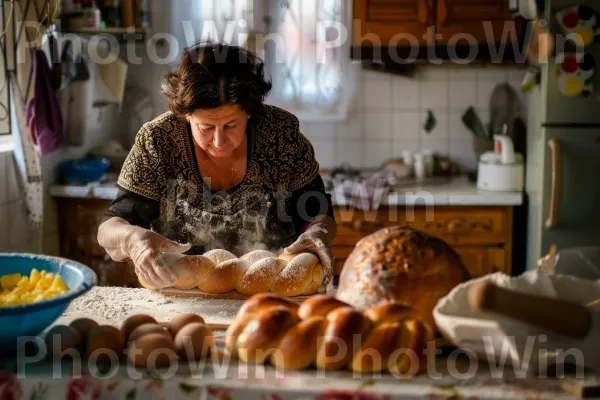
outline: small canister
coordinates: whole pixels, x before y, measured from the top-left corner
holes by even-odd
[[[425,174],[428,178],[429,177],[433,176],[434,168],[434,158],[433,151],[432,151],[428,149],[423,149],[422,151],[423,159],[425,166]]]
[[[407,166],[412,166],[414,162],[413,157],[413,151],[409,150],[403,150],[402,153],[402,159],[403,163]]]
[[[420,182],[424,181],[426,176],[426,169],[425,158],[423,154],[421,153],[415,153],[414,156],[414,172],[416,180]]]
[[[100,28],[101,24],[101,13],[100,9],[96,8],[87,8],[83,10],[83,19],[84,21],[83,26],[86,28]]]

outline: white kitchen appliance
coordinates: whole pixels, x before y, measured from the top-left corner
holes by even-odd
[[[510,137],[506,135],[494,135],[495,145],[495,150],[492,152],[485,152],[480,158],[478,169],[477,188],[481,190],[492,191],[522,191],[524,186],[524,163],[522,155],[514,152],[514,146]]]

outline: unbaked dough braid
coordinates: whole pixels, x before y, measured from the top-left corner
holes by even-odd
[[[172,269],[177,277],[174,287],[178,289],[191,289],[196,287],[207,293],[226,293],[234,290],[247,295],[254,295],[259,293],[270,292],[286,297],[315,294],[323,281],[323,269],[318,257],[311,253],[290,254],[284,253],[278,256],[271,252],[263,250],[252,251],[239,258],[225,250],[215,249],[198,256],[189,256],[174,254],[163,254],[160,259]],[[143,286],[154,289],[145,283],[141,282]]]
[[[261,363],[270,362],[279,368],[294,369],[305,369],[313,366],[322,369],[336,370],[348,368],[360,372],[388,371],[400,376],[413,376],[423,371],[427,366],[428,355],[436,355],[428,346],[433,345],[434,335],[431,326],[418,317],[410,307],[396,303],[386,302],[362,312],[335,298],[325,295],[314,296],[299,305],[288,300],[271,294],[260,294],[248,299],[241,308],[234,322],[228,329],[225,341],[227,351],[246,363]]]

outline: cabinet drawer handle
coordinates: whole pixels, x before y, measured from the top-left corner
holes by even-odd
[[[451,233],[462,233],[466,232],[465,227],[465,222],[460,220],[453,220],[448,222],[448,232]]]
[[[476,221],[471,224],[472,229],[476,229],[480,228],[487,231],[491,231],[493,230],[492,228],[493,222],[489,220],[487,221]]]
[[[551,151],[552,161],[551,194],[548,217],[545,223],[546,228],[551,229],[556,227],[558,223],[562,191],[562,150],[559,142],[554,137],[548,141],[548,145]]]

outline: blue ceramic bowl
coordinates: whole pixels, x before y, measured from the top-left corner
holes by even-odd
[[[0,274],[20,273],[28,276],[33,268],[54,273],[59,273],[69,289],[68,293],[46,300],[30,304],[8,307],[0,306],[0,353],[14,349],[19,337],[39,335],[59,317],[66,309],[72,300],[82,295],[91,289],[97,282],[96,274],[88,267],[70,260],[54,257],[24,254],[0,254]]]
[[[89,159],[63,161],[60,165],[60,169],[63,180],[68,184],[86,184],[101,181],[111,166],[109,161],[103,158],[91,158]]]

